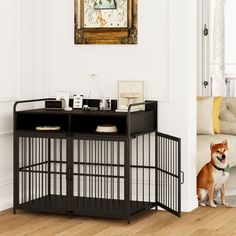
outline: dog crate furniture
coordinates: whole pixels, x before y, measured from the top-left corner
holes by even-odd
[[[49,110],[44,108],[27,110],[18,110],[17,106],[22,104],[40,102],[48,99],[36,99],[38,100],[17,101],[14,106],[14,213],[18,209],[74,215],[117,218],[127,219],[129,223],[131,217],[146,210],[160,206],[176,215],[181,216],[181,193],[180,189],[181,179],[180,139],[157,132],[157,101],[148,101],[144,103],[145,111],[131,112],[131,108],[140,104],[131,104],[128,112],[102,111],[91,111],[75,110],[71,111],[57,110]],[[102,124],[115,124],[119,132],[113,133],[96,133],[96,127]],[[60,130],[39,131],[35,128],[39,126],[59,126]]]

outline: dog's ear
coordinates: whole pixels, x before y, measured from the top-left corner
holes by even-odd
[[[222,142],[224,146],[225,145],[228,149],[228,142],[229,141],[225,140]]]
[[[214,148],[215,144],[211,142],[210,147],[211,150]]]

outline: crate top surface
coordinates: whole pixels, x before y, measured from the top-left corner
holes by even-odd
[[[85,111],[81,109],[73,109],[72,111],[58,110],[41,108],[39,109],[34,109],[18,111],[16,113],[18,114],[41,115],[45,114],[43,115],[72,115],[91,116],[102,116],[121,117],[126,117],[128,116],[128,112],[117,112],[113,110],[107,111],[99,111],[101,110],[93,111]],[[140,115],[153,112],[154,111],[136,111],[130,113],[132,117],[132,115]]]

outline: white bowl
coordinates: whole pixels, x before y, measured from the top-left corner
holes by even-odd
[[[38,126],[37,125],[36,130],[41,131],[54,131],[61,130],[61,127],[59,126]]]
[[[96,132],[103,133],[114,133],[118,131],[116,125],[104,124],[106,125],[98,125],[96,129]]]

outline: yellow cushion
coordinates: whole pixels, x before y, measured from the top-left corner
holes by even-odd
[[[219,120],[221,106],[222,102],[222,97],[214,97],[213,106],[213,124],[214,132],[216,133],[220,133],[220,118]]]

